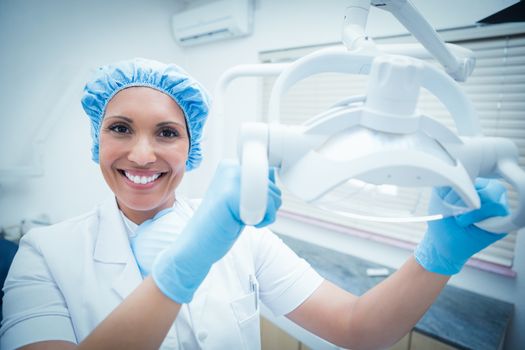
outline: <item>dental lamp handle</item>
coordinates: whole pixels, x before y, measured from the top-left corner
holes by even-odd
[[[245,137],[241,130],[238,153],[241,166],[241,179],[240,212],[241,220],[247,225],[256,225],[263,221],[266,210],[268,199],[267,189],[268,159],[267,144],[268,132],[255,127],[253,132],[258,136]],[[224,110],[224,104],[227,88],[234,80],[241,78],[276,76],[280,74],[290,63],[260,64],[239,65],[226,70],[220,77],[215,89],[216,102],[215,107],[215,112],[220,117],[215,120],[223,120]],[[215,135],[224,135],[223,128],[227,123],[214,122],[214,127],[209,129],[214,131]],[[217,154],[222,154],[223,144],[222,139],[215,137],[214,149]]]
[[[487,219],[475,224],[478,227],[484,230],[495,233],[507,233],[511,231],[525,227],[525,173],[518,165],[514,159],[505,158],[498,161],[496,172],[500,176],[510,184],[511,184],[518,194],[518,207],[505,217],[494,217]]]
[[[242,125],[238,152],[241,165],[240,216],[244,224],[254,226],[258,224],[263,220],[266,210],[268,199],[267,186],[268,188],[268,173],[269,169],[268,156],[268,130],[266,125],[258,123],[246,123]]]
[[[525,227],[525,171],[519,167],[519,154],[518,149],[515,143],[509,139],[498,137],[462,137],[462,144],[459,148],[451,147],[449,149],[466,168],[471,179],[479,177],[486,178],[501,178],[511,185],[518,195],[517,202],[517,207],[512,209],[509,214],[503,217],[494,217],[481,221],[475,225],[482,229],[494,233],[507,233],[511,231]]]

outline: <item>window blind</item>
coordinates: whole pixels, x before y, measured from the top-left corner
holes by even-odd
[[[525,168],[525,29],[516,34],[515,28],[510,35],[501,34],[501,26],[498,26],[497,37],[490,36],[490,31],[484,30],[488,37],[469,39],[469,30],[460,29],[459,40],[451,41],[474,51],[477,58],[475,71],[467,81],[460,84],[473,103],[478,115],[484,135],[509,138],[518,146],[520,167]],[[325,73],[307,78],[294,86],[282,100],[281,109],[281,124],[300,124],[332,105],[339,100],[352,95],[364,94],[367,80],[367,76]],[[283,210],[321,221],[331,223],[397,240],[415,244],[420,241],[426,228],[426,223],[391,223],[357,220],[323,210],[304,202],[283,190]],[[505,238],[474,256],[475,259],[507,267],[512,267],[517,232],[511,232]],[[422,89],[418,105],[419,111],[440,121],[455,131],[454,122],[444,107],[434,96]],[[261,62],[292,61],[322,47],[316,47],[292,49],[261,53]],[[397,205],[422,205],[426,208],[430,193],[417,193],[408,191],[395,199]],[[262,83],[261,105],[262,119],[267,118],[268,103],[275,78],[263,78]],[[516,193],[509,188],[508,198],[510,207],[516,208]],[[375,38],[376,43],[391,42],[392,38]],[[454,36],[454,32],[448,31],[447,36]],[[341,190],[344,197],[344,186]],[[431,64],[438,64],[429,60]]]

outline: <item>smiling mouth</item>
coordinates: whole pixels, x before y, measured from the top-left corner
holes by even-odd
[[[119,169],[118,172],[129,180],[135,184],[141,185],[145,185],[153,182],[157,180],[166,174],[165,172],[161,172],[153,174],[149,176],[144,176],[136,175],[124,170]]]

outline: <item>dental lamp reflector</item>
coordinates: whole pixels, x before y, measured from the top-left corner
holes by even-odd
[[[288,127],[273,123],[269,128],[264,124],[245,129],[246,136],[241,139],[260,140],[261,150],[270,155],[270,166],[275,166],[281,183],[287,190],[300,199],[326,210],[357,218],[381,221],[425,221],[431,218],[454,215],[474,209],[480,204],[466,171],[427,130],[422,127],[420,121],[423,117],[416,114],[416,105],[419,94],[419,81],[423,65],[417,60],[399,56],[382,56],[374,60],[367,89],[367,98],[343,101],[300,127]],[[461,195],[464,205],[443,206],[439,212],[428,213],[421,196],[428,196],[428,190],[437,184],[442,185],[452,184]],[[449,142],[462,142],[449,132]],[[254,138],[256,133],[269,135],[267,144],[264,137]],[[404,204],[395,198],[407,198]],[[374,203],[372,208],[364,204]],[[256,158],[263,157],[263,152]]]
[[[459,214],[479,208],[480,203],[472,182],[477,177],[504,177],[509,183],[520,184],[516,187],[523,200],[525,176],[517,165],[517,153],[514,144],[504,139],[477,137],[460,137],[439,122],[418,112],[416,106],[420,87],[432,88],[433,78],[439,76],[454,87],[455,82],[438,69],[413,58],[388,55],[370,57],[371,65],[366,96],[347,99],[299,126],[288,126],[277,123],[246,123],[241,130],[239,153],[241,161],[241,217],[247,224],[258,224],[265,210],[265,195],[268,167],[275,167],[281,185],[297,198],[326,210],[350,217],[369,220],[399,222],[426,221]],[[281,94],[297,81],[315,72],[326,71],[321,60],[306,56],[283,71],[273,89]],[[426,200],[432,187],[451,186],[461,199],[460,204],[444,203],[429,210]],[[436,89],[435,94],[452,113],[459,111],[472,110],[471,106],[455,106],[469,101],[459,89]],[[519,212],[484,223],[494,232],[504,232],[525,226],[522,203]],[[364,71],[348,65],[344,70],[355,74]],[[506,161],[513,170],[507,171],[498,165]],[[340,59],[351,59],[351,53],[345,53]],[[273,107],[276,114],[278,119],[278,108]]]

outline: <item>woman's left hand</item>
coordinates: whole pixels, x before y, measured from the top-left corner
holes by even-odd
[[[506,189],[499,181],[479,178],[474,184],[481,201],[481,208],[464,214],[429,222],[427,231],[415,251],[414,255],[419,264],[429,271],[446,275],[451,275],[459,272],[462,267],[471,256],[504,237],[505,234],[492,233],[478,228],[475,223],[494,216],[504,216],[508,214],[508,207],[506,201]],[[455,202],[460,201],[460,197],[449,187],[434,189],[429,206],[438,205],[440,201]]]

